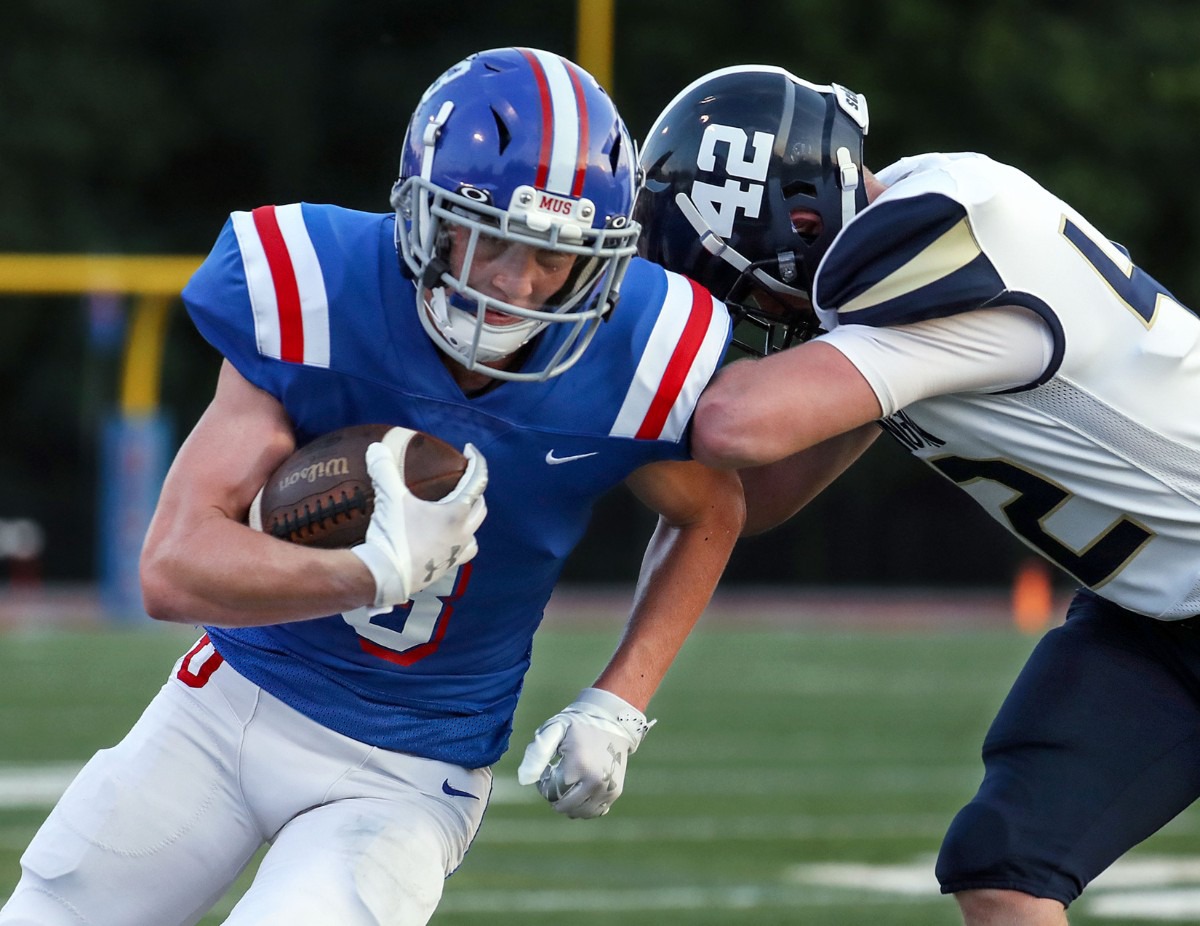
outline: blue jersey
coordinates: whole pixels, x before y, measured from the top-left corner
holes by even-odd
[[[567,557],[584,533],[595,501],[644,463],[687,458],[687,427],[695,401],[722,359],[730,334],[728,314],[703,289],[646,261],[633,260],[618,304],[576,366],[547,382],[506,382],[474,398],[465,398],[420,323],[414,285],[401,274],[394,242],[394,217],[322,205],[295,204],[234,213],[182,296],[202,335],[252,383],[279,399],[291,419],[299,444],[342,426],[379,421],[429,432],[461,448],[468,440],[479,448],[489,463],[488,517],[477,535],[479,555],[402,606],[367,620],[361,612],[264,627],[207,629],[216,648],[236,670],[313,720],[361,741],[474,768],[492,763],[504,752],[537,626]],[[535,355],[556,350],[561,326],[551,326],[534,347]]]

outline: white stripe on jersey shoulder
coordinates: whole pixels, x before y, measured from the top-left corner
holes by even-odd
[[[547,190],[562,195],[571,195],[575,174],[579,163],[580,131],[581,123],[573,81],[567,65],[560,56],[529,48],[530,53],[538,60],[546,77],[551,101],[550,128],[552,139]]]
[[[329,303],[323,276],[314,245],[304,222],[301,205],[297,203],[276,208],[276,216],[290,256],[300,296],[304,339],[304,364],[328,368],[330,361],[330,328]]]
[[[610,432],[615,437],[659,439],[677,442],[682,439],[700,395],[721,362],[728,339],[730,320],[724,305],[680,275],[664,271],[667,281],[667,291],[653,329],[648,339],[632,381]],[[676,356],[681,339],[691,321],[693,340],[699,336],[699,344],[693,356]]]
[[[281,239],[265,241],[251,211],[234,211],[231,218],[242,259],[255,328],[256,344],[262,356],[328,368],[330,360],[330,334],[329,301],[316,251],[304,221],[301,205],[297,203],[271,208]],[[299,297],[299,317],[295,315],[286,293],[281,297],[267,254],[268,246],[275,252],[281,271],[290,276]],[[303,352],[298,356],[284,357],[285,338],[289,345],[300,344]]]
[[[280,332],[278,322],[278,310],[274,288],[266,255],[253,220],[252,213],[245,211],[235,211],[230,216],[238,243],[247,282],[249,299],[253,315],[257,350],[261,355],[277,359],[281,357]]]

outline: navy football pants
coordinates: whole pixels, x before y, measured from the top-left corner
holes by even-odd
[[[1048,632],[1035,648],[991,726],[982,748],[986,774],[976,796],[957,814],[944,840],[936,870],[944,894],[979,888],[1011,889],[1070,904],[1090,881],[1126,851],[1165,825],[1200,795],[1200,628],[1137,616],[1084,590],[1073,599],[1065,624]]]

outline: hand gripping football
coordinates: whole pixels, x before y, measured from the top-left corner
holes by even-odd
[[[383,437],[393,426],[385,424],[369,424],[343,428],[324,435],[303,446],[287,458],[267,480],[251,508],[250,525],[289,542],[323,548],[347,548],[363,542],[374,506],[374,495],[365,460],[367,446]],[[467,458],[450,444],[420,431],[407,444],[403,468],[406,485],[415,496],[427,501],[441,500],[457,485],[467,466]]]

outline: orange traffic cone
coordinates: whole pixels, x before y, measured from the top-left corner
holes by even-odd
[[[1050,567],[1040,559],[1030,558],[1021,562],[1014,579],[1012,591],[1012,611],[1014,623],[1024,633],[1040,633],[1050,624],[1053,610],[1053,594]]]

